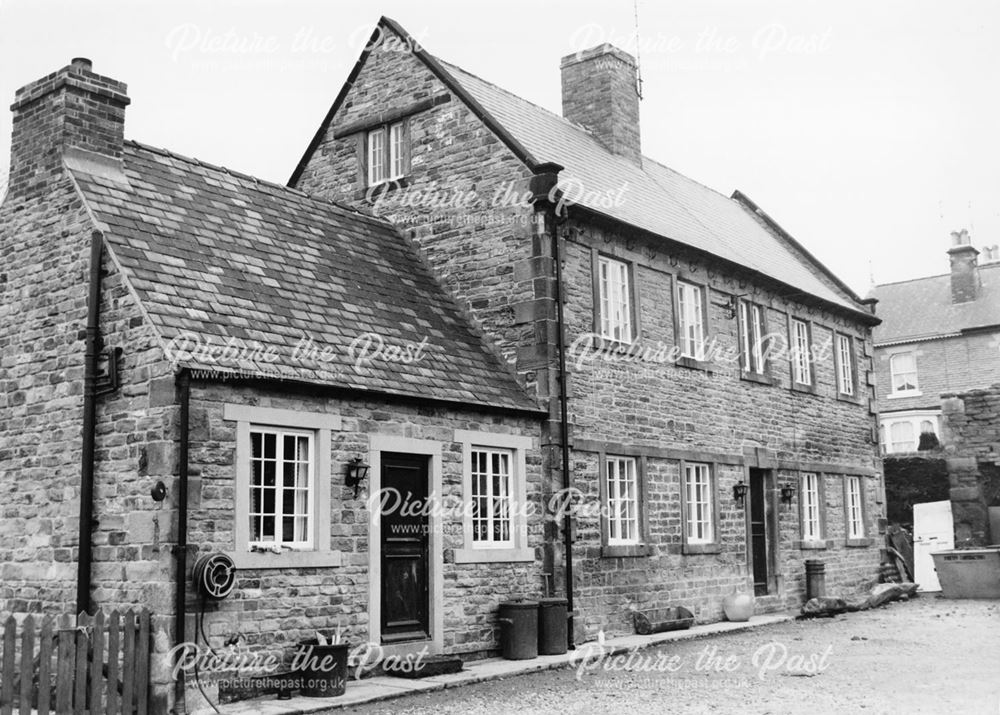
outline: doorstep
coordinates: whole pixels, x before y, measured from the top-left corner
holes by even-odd
[[[507,660],[496,658],[475,661],[465,664],[463,670],[457,673],[419,679],[410,679],[382,676],[348,681],[345,694],[337,697],[323,698],[296,697],[288,700],[278,700],[274,697],[242,701],[218,706],[218,711],[223,715],[294,715],[327,711],[401,697],[410,694],[435,691],[523,674],[571,666],[579,661],[581,650],[596,643],[591,641],[566,654],[538,657],[528,660]],[[689,629],[646,635],[633,635],[613,638],[605,640],[604,649],[608,656],[651,647],[667,643],[741,631],[791,621],[795,616],[784,614],[753,616],[748,622],[720,622],[694,626]],[[215,715],[211,707],[195,710],[191,715]]]

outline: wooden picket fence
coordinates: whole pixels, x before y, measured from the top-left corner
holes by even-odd
[[[149,701],[150,615],[146,608],[136,612],[130,609],[121,614],[117,611],[106,614],[50,617],[27,616],[22,620],[11,616],[3,622],[0,652],[0,715],[99,714],[146,715]]]

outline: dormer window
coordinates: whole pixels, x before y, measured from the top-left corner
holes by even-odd
[[[409,151],[408,123],[404,120],[378,127],[367,132],[366,145],[368,186],[374,186],[399,179],[406,175],[408,169]]]

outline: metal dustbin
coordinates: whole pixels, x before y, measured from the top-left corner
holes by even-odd
[[[520,599],[500,603],[499,614],[499,620],[501,628],[501,654],[504,659],[519,660],[535,658],[538,654],[538,632],[539,618],[538,614],[539,602]]]
[[[540,599],[538,626],[538,655],[557,655],[566,653],[568,649],[567,627],[568,623],[568,602],[566,598],[553,597]]]
[[[820,560],[805,560],[806,574],[806,596],[807,600],[814,598],[822,598],[826,596],[825,581],[825,563]]]

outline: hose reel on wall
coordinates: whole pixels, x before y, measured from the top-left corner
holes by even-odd
[[[213,600],[221,600],[227,598],[235,588],[236,582],[236,567],[232,557],[222,553],[213,553],[200,556],[193,567],[192,582],[197,592],[206,598]]]

